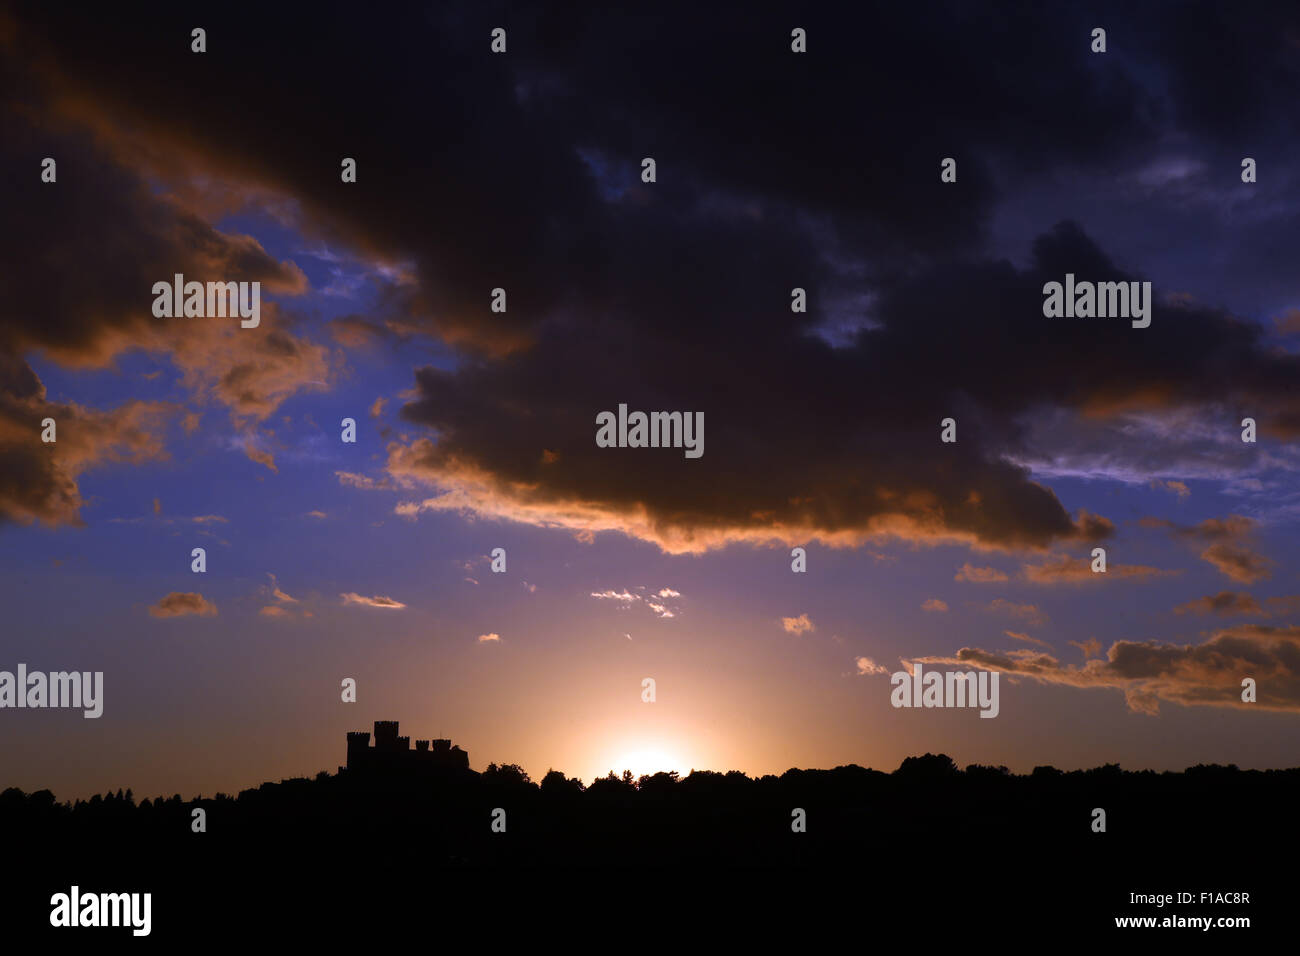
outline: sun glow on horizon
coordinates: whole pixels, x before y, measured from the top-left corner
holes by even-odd
[[[646,748],[623,752],[608,769],[620,776],[624,770],[630,770],[636,778],[661,772],[675,771],[682,776],[688,775],[691,768],[676,755],[665,749],[654,747]]]

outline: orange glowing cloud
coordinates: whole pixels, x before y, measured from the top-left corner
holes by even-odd
[[[965,646],[953,656],[916,658],[924,663],[983,668],[1030,679],[1040,683],[1086,689],[1105,688],[1122,690],[1130,710],[1155,716],[1162,701],[1187,706],[1243,707],[1300,713],[1300,626],[1241,625],[1215,632],[1209,640],[1199,645],[1182,645],[1148,641],[1118,641],[1112,644],[1105,659],[1087,661],[1079,667],[1064,665],[1051,654],[1030,649],[999,653]],[[1248,678],[1255,682],[1258,694],[1256,703],[1242,702],[1243,681]]]

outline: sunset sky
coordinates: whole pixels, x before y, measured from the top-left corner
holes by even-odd
[[[105,711],[0,710],[0,784],[71,798],[128,786],[139,796],[227,792],[343,764],[345,732],[393,718],[411,738],[451,737],[480,771],[492,760],[589,779],[612,769],[740,769],[752,775],[852,763],[888,770],[926,750],[966,763],[1172,769],[1213,762],[1263,768],[1300,764],[1300,273],[1295,252],[1300,221],[1300,13],[1282,6],[1024,4],[977,15],[964,3],[809,11],[804,4],[557,13],[490,3],[314,7],[311,15],[223,4],[123,18],[114,6],[60,20],[34,4],[0,5],[0,669],[104,671]],[[1002,672],[1000,715],[891,707],[889,673],[911,662]],[[1155,302],[1149,329],[1120,318],[1044,318],[1042,286],[1065,277],[1152,282]],[[154,318],[152,285],[177,273],[199,281],[261,281],[261,326],[223,318]],[[704,412],[706,451],[596,447],[595,416],[623,402],[632,410]],[[807,548],[807,573],[791,573],[793,546]],[[1107,549],[1108,573],[1088,571],[1096,546]],[[190,572],[192,548],[207,549],[207,573]],[[1245,676],[1258,680],[1258,702],[1240,703]],[[342,678],[357,679],[357,703],[340,701]],[[807,30],[808,53],[791,52],[792,28]],[[791,312],[792,288],[807,289],[808,312]],[[952,416],[959,441],[940,442],[940,420]],[[944,157],[957,159],[957,182],[939,181]],[[43,418],[57,420],[58,442],[40,441]],[[1258,443],[1241,441],[1245,416],[1258,421]],[[57,160],[57,182],[41,182],[42,158]],[[506,549],[507,573],[490,571],[492,549]],[[339,440],[345,417],[357,420],[356,444]],[[357,160],[357,182],[340,181],[343,158]],[[192,28],[206,29],[206,53],[191,52]],[[1257,160],[1258,182],[1242,183],[1244,157]],[[507,53],[489,49],[496,26],[507,30]]]

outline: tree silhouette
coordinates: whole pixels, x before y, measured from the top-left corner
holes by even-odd
[[[905,758],[896,772],[900,776],[921,779],[943,779],[961,773],[954,760],[944,754],[927,754]]]

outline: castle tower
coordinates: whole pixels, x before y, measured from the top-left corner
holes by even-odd
[[[347,732],[347,766],[349,770],[360,770],[365,766],[369,751],[370,732]]]

